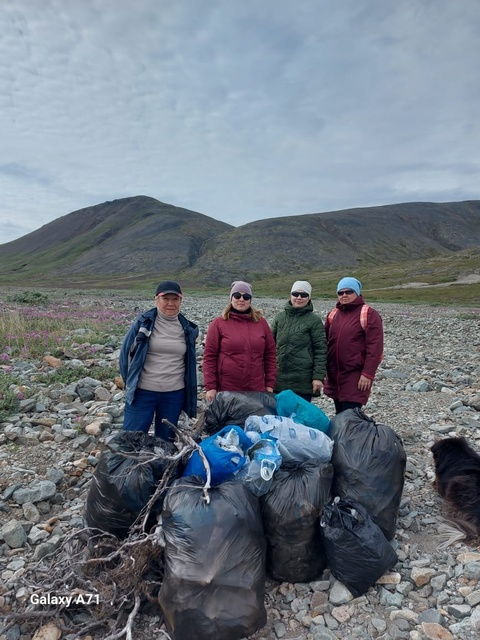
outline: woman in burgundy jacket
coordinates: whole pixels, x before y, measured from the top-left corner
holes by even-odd
[[[327,340],[327,375],[324,386],[324,393],[334,400],[335,408],[337,414],[346,409],[360,407],[367,403],[375,375],[383,355],[383,326],[381,317],[377,311],[367,305],[360,293],[362,285],[355,277],[344,277],[338,284],[337,289],[338,301],[335,308],[328,315],[325,322],[325,328]]]
[[[261,312],[252,307],[252,292],[251,285],[242,281],[234,281],[230,293],[230,301],[222,314],[211,322],[207,330],[203,361],[203,374],[207,401],[211,402],[218,391],[253,391],[272,392],[276,381],[276,349],[273,335],[266,320],[262,317]]]

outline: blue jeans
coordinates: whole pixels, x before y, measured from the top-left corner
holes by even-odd
[[[155,427],[155,436],[168,441],[174,441],[175,437],[175,432],[162,421],[163,417],[176,426],[181,412],[184,400],[184,389],[168,392],[157,392],[141,389],[137,389],[132,404],[125,403],[124,421],[123,429],[127,431],[143,431],[147,434],[155,416],[154,429]]]

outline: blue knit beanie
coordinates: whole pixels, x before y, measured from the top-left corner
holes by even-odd
[[[362,288],[361,282],[355,278],[351,277],[343,277],[339,282],[337,286],[337,292],[344,289],[350,289],[354,290],[357,295],[359,295]]]

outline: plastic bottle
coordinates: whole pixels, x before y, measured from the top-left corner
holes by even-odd
[[[281,464],[282,459],[275,441],[269,438],[261,438],[249,451],[250,462],[246,463],[242,479],[251,492],[258,497],[268,492],[272,481],[274,472]]]

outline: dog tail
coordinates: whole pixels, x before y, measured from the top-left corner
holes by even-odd
[[[438,547],[441,551],[445,549],[457,542],[470,540],[478,536],[478,531],[476,527],[469,522],[463,519],[455,518],[455,519],[442,520],[438,527],[438,536],[440,543]]]

